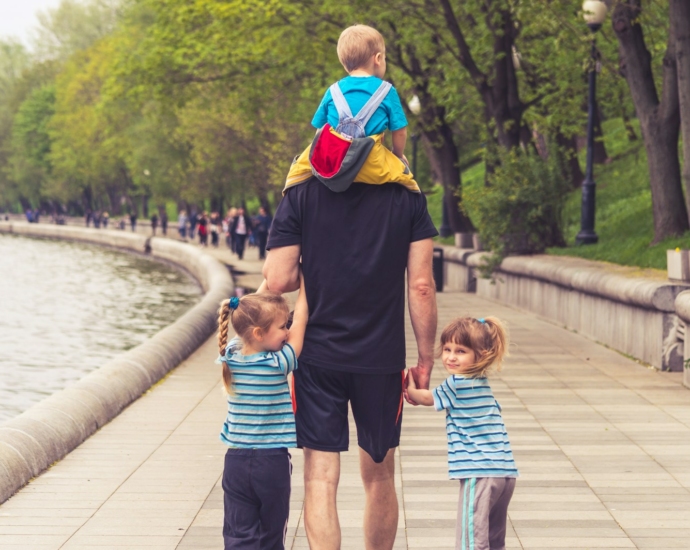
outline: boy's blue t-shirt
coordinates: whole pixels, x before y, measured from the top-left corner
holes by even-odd
[[[395,131],[406,127],[408,123],[401,104],[396,88],[392,87],[384,100],[372,116],[366,125],[365,130],[367,136],[380,134],[386,130]],[[379,87],[383,81],[376,76],[358,77],[348,76],[337,82],[354,116],[358,113]],[[334,128],[338,127],[339,117],[329,89],[325,94],[314,116],[311,124],[317,129],[323,127],[327,122]]]

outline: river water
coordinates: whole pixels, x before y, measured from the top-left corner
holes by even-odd
[[[39,401],[82,377],[124,351],[136,346],[172,322],[201,299],[201,289],[192,278],[171,266],[140,256],[82,243],[36,239],[0,234],[0,423],[17,415]]]

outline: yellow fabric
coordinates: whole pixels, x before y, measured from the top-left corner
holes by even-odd
[[[402,185],[411,191],[420,193],[420,189],[411,172],[404,174],[406,167],[402,161],[383,145],[383,133],[370,137],[375,143],[368,156],[366,161],[358,173],[354,181],[362,183],[377,185],[391,183],[396,183]],[[312,177],[312,169],[309,157],[311,144],[294,161],[289,171],[284,189],[283,194],[291,187],[303,183]]]

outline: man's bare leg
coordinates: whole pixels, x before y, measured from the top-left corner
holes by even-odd
[[[311,550],[339,550],[341,546],[341,534],[337,510],[336,500],[340,471],[340,453],[326,452],[304,448],[304,471],[305,487],[304,510],[305,527],[309,544]]]
[[[392,550],[396,536],[398,521],[398,504],[394,481],[395,465],[394,457],[395,449],[390,449],[384,461],[379,464],[375,463],[369,455],[360,448],[360,469],[366,495],[364,515],[364,524],[365,546],[366,550]]]

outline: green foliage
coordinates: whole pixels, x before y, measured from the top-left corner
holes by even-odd
[[[53,85],[47,85],[33,91],[25,101],[21,104],[15,117],[12,131],[11,148],[12,152],[9,164],[12,180],[23,189],[23,196],[33,203],[38,204],[43,196],[47,182],[52,170],[50,159],[51,141],[48,131],[48,125],[54,113],[55,107],[55,90]]]
[[[552,146],[546,162],[530,149],[526,153],[519,149],[501,153],[496,171],[489,176],[489,185],[484,187],[472,187],[465,190],[465,203],[473,214],[473,218],[485,246],[493,252],[491,265],[486,266],[490,272],[507,256],[513,255],[541,253],[548,247],[564,244],[562,234],[562,213],[568,187],[568,181],[557,149]]]
[[[596,230],[600,241],[595,245],[575,246],[575,238],[580,228],[581,194],[579,190],[569,195],[564,212],[565,226],[564,233],[569,247],[548,250],[552,254],[575,256],[644,268],[666,269],[666,249],[690,248],[690,234],[677,238],[672,238],[650,246],[654,236],[649,175],[645,151],[641,140],[630,142],[621,118],[604,123],[606,146],[614,160],[609,164],[595,167],[596,195]],[[634,129],[639,133],[639,124],[635,121]]]

